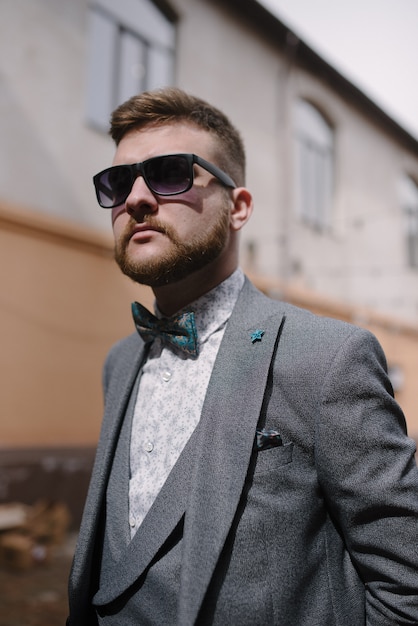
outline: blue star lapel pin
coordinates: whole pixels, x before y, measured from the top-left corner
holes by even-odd
[[[265,333],[265,331],[260,329],[256,329],[255,331],[251,333],[251,340],[253,344],[258,341],[261,341],[263,336]]]

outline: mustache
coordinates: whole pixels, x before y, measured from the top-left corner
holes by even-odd
[[[119,239],[119,243],[123,246],[126,246],[132,236],[136,231],[138,225],[144,225],[165,235],[171,239],[175,239],[174,230],[169,226],[160,221],[159,219],[152,215],[144,215],[141,221],[136,220],[132,218],[130,219],[125,228]]]

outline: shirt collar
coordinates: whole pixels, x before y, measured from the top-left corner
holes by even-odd
[[[178,312],[193,311],[195,315],[195,321],[200,344],[204,343],[212,334],[225,325],[231,314],[245,281],[245,277],[242,270],[238,268],[226,279],[213,289],[182,309]],[[156,315],[161,316],[156,305],[155,305]]]
[[[237,269],[234,273],[212,290],[202,296],[186,309],[194,311],[195,315],[196,325],[199,337],[199,342],[202,343],[208,339],[211,334],[226,324],[231,314],[244,283],[245,278],[241,269]]]

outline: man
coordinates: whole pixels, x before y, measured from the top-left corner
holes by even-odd
[[[241,137],[222,112],[176,88],[140,94],[118,108],[112,116],[111,134],[117,145],[113,165],[94,177],[98,202],[112,213],[116,259],[123,272],[139,283],[152,286],[156,302],[156,320],[136,304],[132,305],[137,332],[112,348],[104,369],[106,411],[70,581],[70,626],[118,625],[319,626],[386,626],[418,624],[418,479],[413,442],[406,437],[404,417],[393,398],[380,345],[367,331],[268,299],[253,287],[238,268],[238,235],[252,213],[252,198],[244,183],[245,157]]]

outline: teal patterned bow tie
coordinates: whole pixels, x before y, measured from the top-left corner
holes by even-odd
[[[147,309],[137,302],[132,302],[132,313],[137,331],[145,342],[149,342],[156,337],[160,337],[163,342],[174,346],[185,353],[190,356],[198,356],[198,340],[194,316],[194,312],[187,312],[168,318],[159,319],[150,313]]]

